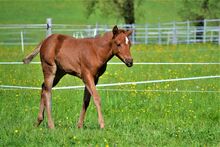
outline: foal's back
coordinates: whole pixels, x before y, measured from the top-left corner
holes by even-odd
[[[80,76],[82,71],[81,71],[83,66],[93,66],[91,61],[92,61],[96,58],[98,49],[103,43],[108,42],[111,37],[111,33],[107,33],[102,36],[98,36],[93,38],[84,38],[78,39],[70,36],[58,34],[54,34],[49,37],[43,42],[40,50],[40,54],[41,60],[48,64],[57,66],[61,69],[67,73],[75,75]]]

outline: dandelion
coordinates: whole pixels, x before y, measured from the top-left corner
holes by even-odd
[[[58,124],[60,127],[62,122],[60,120],[59,119]]]
[[[192,103],[192,99],[190,97],[189,102],[191,105]]]
[[[105,147],[109,147],[108,142],[106,138],[104,138],[104,142],[106,143]]]
[[[13,132],[18,133],[19,131],[17,129]]]

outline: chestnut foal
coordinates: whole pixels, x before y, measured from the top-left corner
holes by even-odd
[[[118,27],[114,25],[112,32],[107,32],[103,35],[92,38],[77,39],[69,36],[58,34],[54,34],[50,36],[41,42],[32,53],[22,60],[26,64],[30,63],[33,58],[40,52],[40,56],[43,73],[44,77],[44,81],[42,85],[40,108],[37,121],[36,126],[40,125],[44,118],[44,111],[46,107],[46,109],[48,120],[48,128],[54,128],[54,123],[52,119],[51,112],[51,93],[52,87],[54,87],[65,74],[68,74],[79,77],[84,82],[85,86],[83,104],[80,116],[78,123],[78,128],[83,127],[83,123],[86,111],[90,101],[90,97],[93,96],[94,102],[97,109],[100,128],[104,128],[104,122],[101,110],[101,106],[100,97],[97,91],[95,86],[98,82],[99,77],[105,72],[108,61],[115,55],[130,68],[133,64],[133,60],[131,56],[130,50],[131,44],[128,38],[129,35],[131,35],[132,31],[128,31],[116,28]]]

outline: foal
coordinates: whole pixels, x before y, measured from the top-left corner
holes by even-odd
[[[54,34],[50,36],[41,42],[33,52],[26,57],[23,61],[26,64],[30,63],[33,58],[40,52],[40,56],[43,73],[44,77],[44,81],[42,85],[40,108],[37,121],[36,126],[40,125],[44,118],[44,111],[46,107],[46,109],[48,120],[48,128],[54,128],[54,123],[52,119],[51,112],[51,93],[52,87],[54,87],[65,74],[68,74],[79,77],[84,82],[85,86],[83,104],[80,116],[78,123],[78,128],[83,127],[83,123],[86,111],[90,101],[90,97],[92,96],[98,113],[98,119],[100,128],[104,128],[104,122],[101,110],[101,106],[100,97],[97,91],[95,86],[98,82],[99,77],[105,72],[108,61],[115,55],[130,68],[133,64],[133,60],[131,56],[130,49],[131,44],[128,38],[129,35],[131,35],[132,31],[127,31],[119,29],[115,25],[112,32],[106,32],[103,36],[99,36],[94,38],[90,38],[78,39],[68,36],[58,34]]]

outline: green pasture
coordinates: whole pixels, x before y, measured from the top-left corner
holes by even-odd
[[[86,17],[85,12],[86,9],[84,5],[84,0],[21,0],[0,0],[0,24],[28,24],[45,23],[47,18],[53,18],[53,23],[70,24],[115,24],[124,23],[124,20],[121,18],[117,18],[113,16],[108,16],[110,17],[105,16],[98,10],[88,18]],[[181,0],[143,0],[139,6],[135,5],[135,15],[137,24],[154,23],[158,23],[158,21],[163,22],[168,22],[176,20],[181,20],[177,13],[181,4]]]
[[[103,146],[208,146],[220,146],[220,79],[218,78],[208,79],[169,82],[109,87],[99,87],[99,92],[102,98],[102,109],[105,121],[105,129],[101,130],[98,125],[96,109],[92,100],[86,116],[84,129],[77,129],[76,126],[81,108],[83,92],[82,90],[53,90],[52,100],[53,100],[52,113],[55,123],[55,130],[48,130],[46,120],[40,127],[36,128],[33,125],[36,120],[39,108],[40,94],[40,90],[22,90],[0,89],[0,146]],[[99,83],[111,83],[168,79],[220,75],[220,65],[135,65],[131,68],[128,68],[124,65],[108,65],[107,71],[100,79]],[[220,62],[220,50],[219,46],[210,44],[197,44],[195,45],[187,45],[165,46],[151,45],[153,46],[137,45],[132,47],[132,53],[135,62]],[[40,87],[43,78],[40,65],[31,65],[0,65],[0,85],[10,85],[31,86]],[[20,47],[8,47],[0,46],[0,62],[9,61],[20,61],[27,54],[35,47],[26,47],[24,53],[21,52]],[[83,85],[80,80],[71,76],[65,76],[57,86],[66,86]],[[111,62],[120,62],[115,57]],[[33,60],[39,62],[39,56]]]

